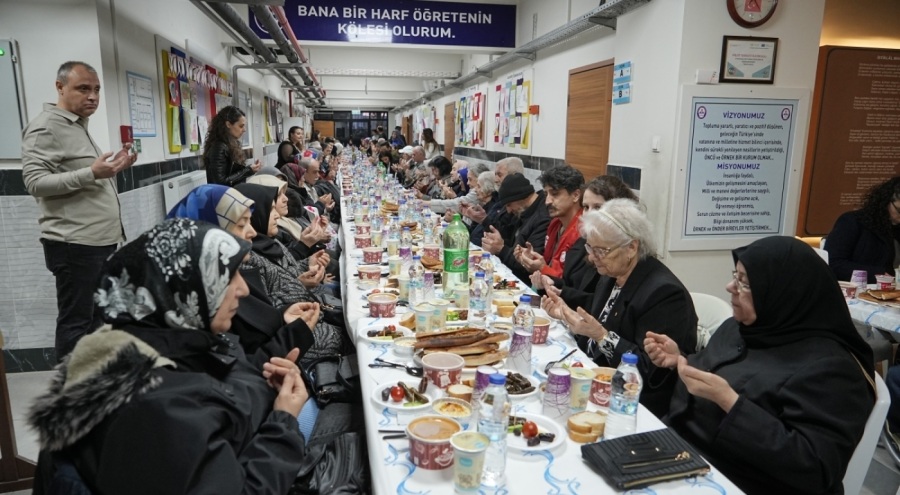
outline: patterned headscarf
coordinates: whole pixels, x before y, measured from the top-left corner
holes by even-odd
[[[208,222],[225,229],[237,223],[247,210],[253,211],[254,202],[233,188],[216,184],[206,184],[193,189],[190,193],[171,209],[166,218],[188,218]]]
[[[123,247],[109,258],[104,266],[99,289],[95,294],[95,301],[102,312],[103,319],[108,323],[117,324],[138,322],[156,327],[209,330],[211,320],[222,303],[227,287],[250,248],[250,244],[211,224],[182,218],[166,220]]]

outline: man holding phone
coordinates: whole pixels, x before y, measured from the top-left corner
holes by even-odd
[[[30,122],[24,131],[22,140],[23,176],[26,188],[36,200],[41,210],[39,221],[46,265],[56,279],[58,313],[55,344],[57,360],[69,353],[81,337],[97,328],[99,320],[94,320],[94,295],[103,263],[124,239],[115,175],[136,161],[129,142],[116,153],[111,152],[101,153],[88,132],[88,118],[96,112],[100,98],[100,84],[96,69],[83,62],[66,62],[59,67],[55,85],[59,96],[56,104],[45,104],[42,112]]]

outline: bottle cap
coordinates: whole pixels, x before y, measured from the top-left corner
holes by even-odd
[[[475,276],[477,277],[475,278],[484,278],[484,272],[478,271],[480,272],[476,272]]]
[[[626,353],[622,355],[622,362],[623,362],[627,364],[633,365],[637,364],[638,360],[638,356],[632,353]]]
[[[506,379],[506,375],[500,373],[496,373],[489,376],[489,383],[496,385],[505,385]]]
[[[483,253],[482,255],[482,259],[490,259],[491,255],[490,253]]]
[[[520,303],[525,303],[530,304],[531,300],[531,296],[527,295],[524,295],[520,296]]]
[[[421,256],[419,255],[414,255],[413,258],[414,261],[419,261],[421,258]]]
[[[403,227],[404,232],[405,231],[409,231],[410,229],[410,227]]]

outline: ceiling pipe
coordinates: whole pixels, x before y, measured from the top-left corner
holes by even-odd
[[[289,62],[297,64],[302,63],[300,58],[289,42],[282,30],[282,26],[278,22],[272,12],[267,8],[263,6],[251,6],[250,8],[275,42]],[[308,98],[318,98],[322,106],[326,105],[321,94],[321,90],[311,90],[308,88],[304,88],[300,91]],[[301,80],[302,79],[306,86],[312,86],[316,84],[300,66],[295,69]]]
[[[472,82],[482,77],[491,78],[494,70],[523,59],[535,59],[535,55],[538,51],[565,41],[580,33],[599,25],[609,26],[615,29],[616,19],[620,16],[650,2],[652,0],[608,0],[599,6],[561,26],[476,68],[468,74],[449,82],[448,86],[463,88],[468,86]],[[398,111],[444,94],[443,88],[438,88],[393,109],[390,111]]]
[[[282,6],[275,7],[270,7],[270,9],[274,14],[281,26],[284,32],[293,45],[296,53],[303,64],[308,64],[309,62],[287,19],[285,12]],[[305,68],[314,85],[319,86],[319,82],[312,68],[307,65]],[[323,99],[326,94],[325,90],[320,90],[320,95]]]

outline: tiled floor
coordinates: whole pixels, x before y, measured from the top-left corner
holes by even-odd
[[[10,398],[19,454],[27,458],[36,459],[38,451],[36,435],[25,426],[25,416],[32,400],[45,389],[51,377],[54,372],[31,372],[29,373],[17,373],[7,375],[10,393]],[[883,447],[879,446],[876,452],[866,478],[865,483],[860,495],[895,495],[900,485],[900,471],[889,454]],[[30,491],[12,492],[12,495],[30,495]]]

